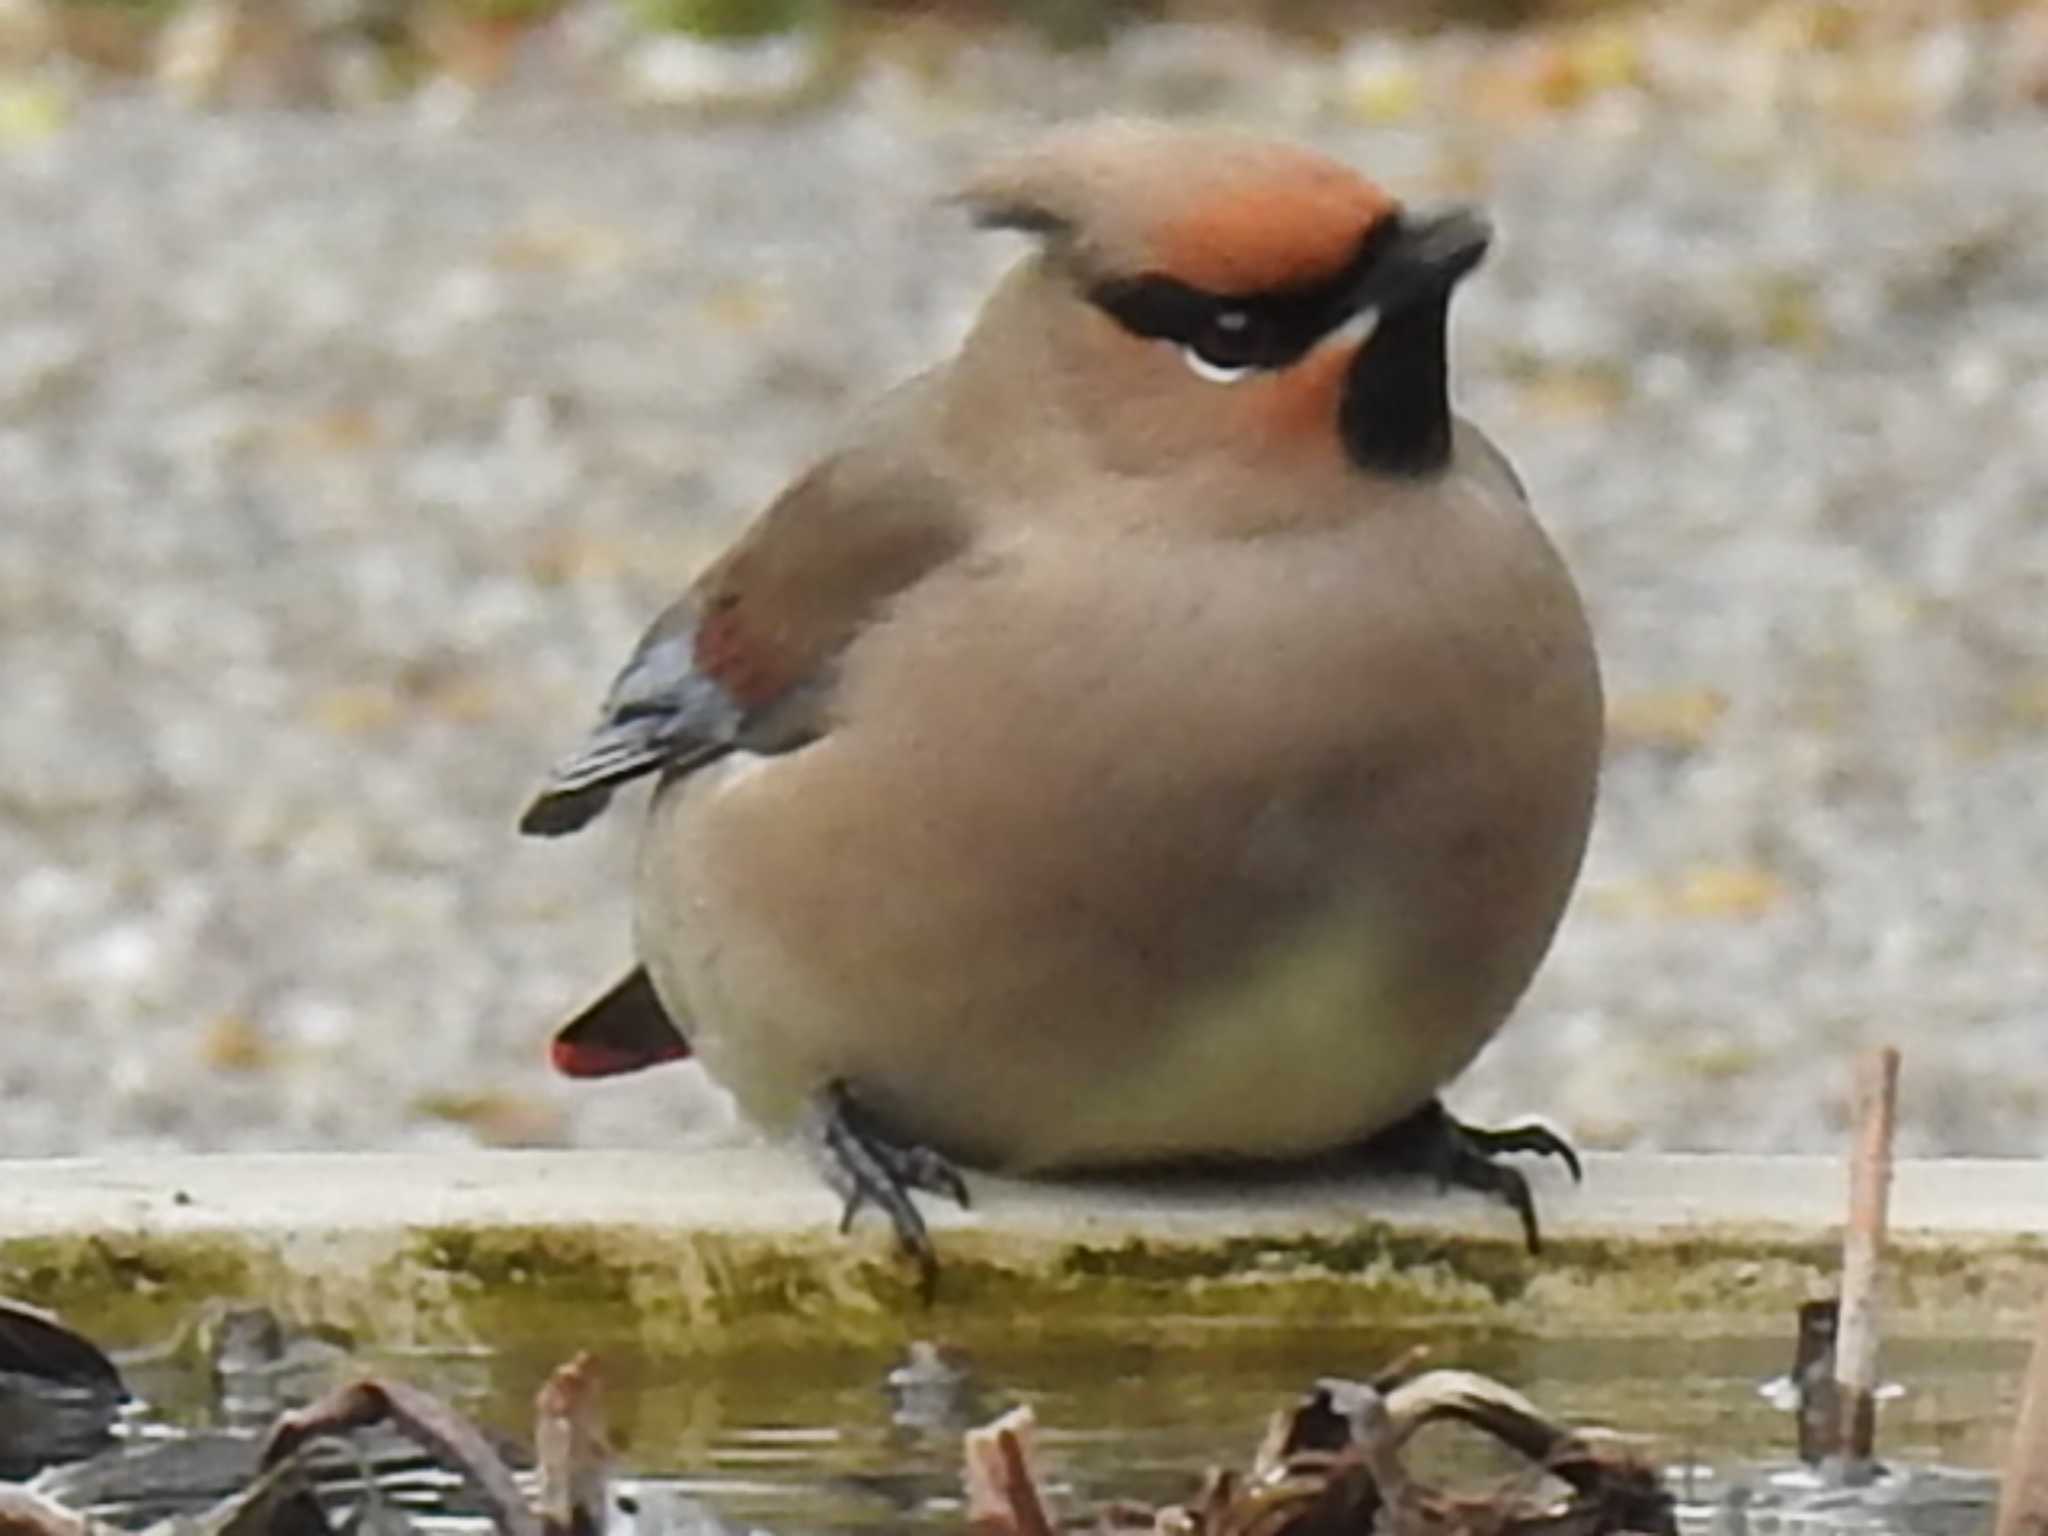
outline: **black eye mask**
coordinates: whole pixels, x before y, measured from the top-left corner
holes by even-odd
[[[1350,320],[1360,309],[1360,293],[1368,274],[1401,233],[1400,219],[1390,216],[1375,223],[1365,234],[1356,253],[1335,275],[1317,282],[1239,294],[1214,294],[1160,273],[1100,282],[1089,292],[1090,299],[1135,336],[1170,341],[1191,349],[1202,361],[1220,369],[1283,368],[1299,360],[1323,338]]]

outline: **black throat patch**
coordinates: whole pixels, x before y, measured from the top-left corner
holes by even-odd
[[[1452,421],[1448,391],[1447,326],[1450,286],[1435,287],[1380,317],[1348,369],[1339,410],[1339,432],[1348,456],[1360,469],[1419,479],[1440,473],[1448,466],[1452,447]]]

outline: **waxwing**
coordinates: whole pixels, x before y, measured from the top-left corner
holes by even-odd
[[[591,738],[555,770],[521,825],[551,835],[583,825],[625,779],[659,775],[640,847],[636,970],[557,1037],[558,1066],[598,1074],[694,1054],[760,1126],[801,1132],[848,1209],[877,1204],[930,1278],[933,1253],[911,1190],[966,1195],[953,1164],[1024,1172],[1295,1160],[1352,1149],[1507,1199],[1538,1240],[1527,1184],[1498,1154],[1571,1150],[1541,1126],[1484,1132],[1452,1120],[1436,1098],[1502,1024],[1546,951],[1580,867],[1594,801],[1603,716],[1594,650],[1576,591],[1503,456],[1448,403],[1445,323],[1452,289],[1484,256],[1489,228],[1469,210],[1416,214],[1340,163],[1302,148],[1217,133],[1113,121],[1070,130],[987,171],[960,196],[980,224],[1033,236],[954,357],[885,397],[840,450],[794,482],[655,624],[615,683]]]

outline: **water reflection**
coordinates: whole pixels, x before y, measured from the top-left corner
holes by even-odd
[[[320,1389],[338,1370],[379,1369],[435,1390],[514,1446],[529,1432],[533,1393],[549,1369],[583,1346],[602,1360],[611,1437],[618,1454],[612,1523],[619,1536],[713,1536],[722,1529],[850,1533],[959,1530],[961,1431],[1021,1402],[1035,1408],[1046,1489],[1070,1514],[1111,1498],[1160,1503],[1188,1497],[1205,1467],[1246,1462],[1269,1416],[1323,1375],[1365,1377],[1419,1342],[1431,1346],[1431,1364],[1478,1369],[1524,1392],[1556,1420],[1643,1436],[1647,1453],[1668,1464],[1685,1536],[1976,1536],[1989,1529],[1993,1485],[1984,1473],[1947,1470],[1996,1464],[2023,1358],[2018,1346],[1974,1342],[1888,1345],[1885,1371],[1908,1391],[1884,1406],[1879,1445],[1889,1473],[1865,1490],[1832,1489],[1790,1457],[1795,1420],[1756,1391],[1786,1363],[1783,1345],[1761,1340],[1531,1340],[1474,1333],[1220,1329],[1166,1343],[1016,1343],[967,1355],[929,1342],[903,1353],[824,1347],[709,1359],[646,1354],[633,1339],[528,1339],[494,1356],[359,1354],[281,1344],[288,1371],[254,1360],[225,1376],[216,1366],[159,1362],[140,1385],[149,1404],[120,1452],[53,1478],[75,1501],[129,1524],[168,1507],[192,1508],[229,1487],[254,1456],[253,1411]],[[432,1529],[470,1529],[459,1488],[408,1451],[371,1439],[360,1462],[337,1453],[322,1473],[344,1499],[369,1467],[398,1477],[387,1496]],[[1436,1425],[1418,1437],[1411,1459],[1419,1476],[1461,1483],[1527,1473],[1478,1435]]]

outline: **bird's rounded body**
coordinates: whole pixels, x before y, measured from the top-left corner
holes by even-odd
[[[1579,864],[1591,810],[1601,707],[1591,647],[1570,580],[1493,452],[1463,427],[1457,464],[1425,489],[1350,486],[1351,509],[1249,537],[1120,529],[1112,506],[1014,520],[1020,529],[908,591],[843,656],[831,729],[811,745],[776,756],[740,756],[662,785],[652,809],[639,877],[639,948],[659,993],[710,1070],[757,1122],[785,1126],[824,1082],[845,1080],[900,1133],[975,1165],[1031,1170],[1193,1158],[1282,1157],[1353,1143],[1415,1109],[1464,1066],[1499,1026],[1545,950]]]
[[[614,683],[595,731],[552,774],[521,826],[550,836],[584,825],[628,779],[660,774],[640,852],[636,970],[557,1035],[557,1063],[585,1075],[696,1055],[762,1125],[806,1124],[835,1189],[880,1204],[930,1271],[931,1249],[907,1189],[959,1191],[940,1158],[1022,1171],[1300,1156],[1378,1139],[1415,1167],[1507,1197],[1537,1236],[1525,1182],[1490,1162],[1499,1151],[1566,1151],[1554,1134],[1459,1128],[1434,1100],[1504,1022],[1550,943],[1586,847],[1602,736],[1598,669],[1578,595],[1503,455],[1450,408],[1445,336],[1451,294],[1487,249],[1488,226],[1466,209],[1418,216],[1342,164],[1293,145],[1114,122],[1074,129],[992,168],[963,194],[980,221],[1038,242],[995,289],[956,355],[882,398],[847,440],[779,496],[653,626]]]

